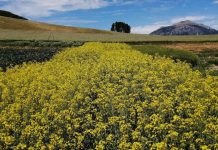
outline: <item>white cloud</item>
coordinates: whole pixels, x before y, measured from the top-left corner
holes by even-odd
[[[204,23],[210,27],[215,28],[213,29],[218,29],[218,19],[210,19],[212,20],[208,20],[204,22]]]
[[[44,1],[38,0],[0,0],[1,3],[1,1],[6,2],[3,6],[0,6],[0,9],[7,10],[17,14],[22,15],[26,17],[41,17],[50,16],[54,13],[58,11],[59,12],[79,10],[96,9],[109,6],[112,5],[125,5],[136,4],[143,1],[137,0],[42,0]],[[153,1],[155,0],[146,0],[142,2],[148,2]]]
[[[171,25],[178,22],[186,20],[195,21],[199,21],[206,24],[210,21],[215,19],[213,18],[215,17],[207,16],[186,16],[184,17],[180,17],[172,18],[172,19],[168,21],[156,22],[152,24],[149,25],[139,26],[132,27],[132,33],[143,34],[148,34],[162,27]],[[212,24],[211,27],[217,27],[217,24],[213,22],[213,26]]]
[[[195,21],[200,21],[208,19],[211,19],[211,17],[205,16],[187,16],[183,17],[173,18],[171,21],[171,23],[175,23],[186,20]]]
[[[8,10],[13,12],[24,16],[37,17],[48,16],[52,15],[55,11],[68,11],[79,10],[92,9],[96,9],[108,6],[118,2],[118,0],[114,0],[110,1],[106,0],[42,0],[44,1],[36,0],[8,0],[8,2],[4,5],[0,7],[1,9]]]
[[[118,3],[115,4],[122,5],[139,5],[143,3],[152,3],[158,1],[156,0],[114,0]]]
[[[215,4],[218,4],[218,0],[216,0],[212,2]]]
[[[173,8],[172,6],[168,6],[164,4],[162,4],[157,7],[146,8],[145,10],[150,12],[151,13],[158,13],[163,11],[167,11]]]
[[[85,20],[79,19],[75,17],[61,17],[61,18],[45,19],[41,20],[44,22],[55,24],[68,26],[72,26],[72,24],[89,24],[96,23],[99,21],[93,20]]]
[[[161,24],[163,23],[157,24],[159,23],[154,23],[154,24],[142,26],[137,26],[132,28],[131,31],[132,33],[141,34],[148,34],[155,30],[164,26],[167,26],[167,24]]]

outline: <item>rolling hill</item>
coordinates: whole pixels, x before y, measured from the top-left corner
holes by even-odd
[[[36,22],[28,20],[24,20],[12,18],[8,17],[0,16],[0,29],[9,30],[15,30],[32,31],[56,31],[63,32],[80,33],[104,33],[108,34],[111,32],[107,31],[99,30],[95,29],[81,28],[74,27],[62,26],[50,24],[38,22]]]
[[[2,16],[0,15],[0,40],[45,40],[68,41],[95,41],[118,42],[164,42],[170,41],[168,42],[189,41],[218,41],[218,35],[200,36],[164,36],[154,35],[136,34],[132,34],[120,33],[102,30],[86,28],[82,28],[65,26],[56,25],[28,20],[21,19],[17,19],[9,17]]]

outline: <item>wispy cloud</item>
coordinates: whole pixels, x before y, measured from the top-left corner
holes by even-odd
[[[213,2],[214,4],[218,4],[218,0],[214,0]]]
[[[157,0],[115,0],[117,5],[139,5],[145,3],[153,3],[159,1]]]
[[[100,21],[92,20],[85,20],[74,17],[61,17],[56,18],[50,18],[52,19],[46,18],[41,20],[41,21],[49,23],[61,25],[72,26],[74,24],[91,24],[99,22]]]
[[[148,34],[157,29],[166,25],[158,24],[150,24],[152,25],[139,26],[133,27],[131,31],[132,33],[141,34]]]
[[[138,0],[42,0],[44,1],[36,0],[0,0],[0,2],[7,2],[2,5],[4,6],[0,6],[0,9],[8,10],[21,15],[29,17],[41,17],[50,16],[56,12],[61,12],[79,10],[97,9],[113,5],[128,5],[141,2]]]
[[[52,15],[54,12],[59,11],[66,11],[81,10],[92,9],[96,9],[108,6],[118,2],[118,0],[114,0],[110,1],[106,0],[45,0],[41,1],[37,0],[8,0],[7,3],[0,7],[2,9],[8,10],[16,13],[21,15],[33,17],[37,17],[48,16]]]
[[[168,6],[164,4],[159,5],[161,6],[156,7],[146,8],[145,10],[150,12],[151,13],[158,13],[163,11],[167,11],[173,8],[173,6]]]
[[[109,11],[104,11],[100,12],[100,14],[105,15],[111,15],[116,16],[123,15],[128,11],[124,10],[113,10]]]
[[[186,16],[182,17],[177,17],[173,18],[168,21],[162,21],[153,23],[153,24],[141,26],[136,26],[132,28],[132,33],[143,34],[148,34],[155,30],[157,30],[157,29],[162,27],[171,25],[181,21],[188,20],[193,21],[197,21],[197,22],[199,21],[203,23],[207,24],[211,21],[214,20],[214,17],[212,16]],[[213,21],[213,25],[210,24],[212,28],[213,27],[217,27],[218,22],[215,22]]]
[[[175,23],[186,20],[195,21],[200,21],[204,20],[213,19],[213,17],[209,16],[186,16],[184,17],[180,17],[171,19],[171,23]]]

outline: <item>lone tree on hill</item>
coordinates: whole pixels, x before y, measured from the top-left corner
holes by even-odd
[[[131,31],[131,27],[127,24],[123,22],[116,22],[112,24],[111,31],[120,32],[126,33],[130,33]]]

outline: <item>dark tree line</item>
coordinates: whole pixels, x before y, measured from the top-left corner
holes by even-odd
[[[116,22],[112,24],[111,31],[120,32],[126,33],[130,33],[131,32],[131,28],[130,25],[127,24],[123,22]]]

